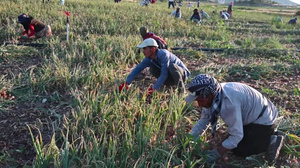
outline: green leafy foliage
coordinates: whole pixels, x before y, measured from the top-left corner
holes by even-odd
[[[22,130],[29,130],[25,134],[30,135],[35,155],[24,162],[18,162],[10,150],[3,148],[0,155],[0,165],[19,166],[29,165],[39,167],[204,167],[206,158],[205,153],[206,149],[215,147],[208,143],[209,135],[205,133],[201,138],[194,140],[189,137],[189,132],[200,116],[192,106],[186,106],[183,96],[178,96],[177,92],[171,88],[156,92],[150,98],[146,96],[146,90],[155,80],[145,71],[135,80],[129,90],[120,93],[116,91],[117,86],[125,80],[128,74],[143,58],[143,54],[137,52],[136,47],[142,40],[139,34],[139,27],[144,26],[166,40],[170,49],[174,47],[186,47],[190,49],[173,52],[184,61],[192,73],[191,78],[200,73],[208,73],[213,75],[221,82],[229,81],[249,83],[274,101],[285,121],[278,127],[288,134],[291,144],[285,142],[285,150],[281,153],[282,160],[299,157],[299,116],[295,115],[299,112],[299,51],[299,25],[292,26],[284,23],[289,19],[289,15],[282,15],[284,22],[280,25],[275,25],[270,21],[277,15],[258,11],[262,8],[254,7],[234,7],[233,19],[222,21],[217,14],[213,15],[212,11],[224,10],[226,6],[208,3],[203,3],[201,8],[211,15],[211,20],[205,20],[201,26],[190,23],[192,10],[186,7],[186,2],[182,7],[183,18],[179,20],[170,18],[171,9],[167,9],[167,1],[159,1],[146,7],[139,7],[138,2],[124,0],[120,3],[115,3],[111,0],[66,0],[64,6],[59,5],[58,1],[43,2],[39,0],[5,0],[0,2],[0,37],[1,41],[0,52],[0,91],[10,91],[16,99],[7,99],[0,97],[0,113],[15,115],[21,113],[20,118],[27,116],[27,111],[31,112],[26,123],[28,127],[16,127]],[[17,39],[21,33],[22,26],[16,22],[17,16],[24,11],[47,24],[51,25],[53,36],[49,38],[42,38],[31,42],[47,44],[45,48],[36,48],[27,46],[5,45],[4,42],[18,43]],[[244,167],[244,161],[232,156],[227,162],[221,160],[216,165]],[[65,44],[66,38],[66,17],[62,11],[71,11],[69,43]],[[252,167],[266,166],[261,156],[247,159]],[[225,52],[204,52],[193,48],[222,48]],[[219,144],[227,135],[220,132]],[[6,123],[6,116],[0,115],[2,122]],[[41,118],[42,125],[38,123],[35,118]],[[31,131],[32,127],[39,131]],[[21,147],[18,153],[23,153]]]

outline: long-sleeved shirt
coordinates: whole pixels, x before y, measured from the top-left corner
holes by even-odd
[[[230,135],[227,139],[222,142],[223,146],[228,149],[232,149],[236,147],[243,137],[243,126],[250,124],[271,125],[274,123],[278,113],[275,106],[259,92],[253,88],[241,83],[232,82],[228,83],[220,83],[223,90],[223,100],[221,108],[220,115],[222,119],[228,127],[228,131]],[[193,127],[191,135],[197,137],[203,133],[207,128],[209,124],[210,119],[208,117],[211,109],[205,109],[205,107],[202,111],[201,117],[197,124]],[[266,108],[261,117],[260,115],[263,110],[264,105]]]
[[[223,13],[225,12],[222,12],[221,17],[222,18],[225,20],[228,20],[228,18],[226,14]]]
[[[295,18],[290,20],[289,20],[288,24],[296,24],[297,18]]]
[[[227,12],[229,12],[227,13],[232,12],[232,6],[231,3],[228,7]]]
[[[199,21],[201,21],[201,17],[199,13],[193,13],[193,14],[190,19],[190,20],[197,19]]]
[[[153,65],[160,69],[161,71],[161,73],[159,77],[153,86],[153,89],[158,90],[163,84],[167,78],[168,76],[168,69],[170,64],[176,64],[182,68],[186,73],[186,77],[189,77],[190,73],[186,66],[183,63],[179,58],[172,53],[167,50],[163,49],[159,49],[157,50],[156,61],[155,61],[151,58],[144,58],[141,63],[136,66],[128,76],[126,80],[126,82],[130,84],[139,73],[147,67],[149,67]]]
[[[210,19],[209,15],[205,12],[203,10],[202,14],[202,18]]]
[[[38,32],[45,28],[45,24],[38,20],[34,19],[32,19],[29,24],[25,23],[27,24],[23,24],[23,26],[25,30],[23,33],[23,35],[28,35],[28,37],[30,37],[34,35]]]
[[[175,9],[170,15],[170,17],[174,16],[176,18],[181,18],[181,11],[178,12],[177,13]]]
[[[230,14],[226,12],[224,12],[222,13],[226,15],[228,19],[230,18]]]

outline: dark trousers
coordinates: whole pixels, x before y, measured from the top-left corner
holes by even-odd
[[[244,135],[243,139],[241,140],[236,148],[232,149],[233,153],[238,156],[246,157],[254,154],[258,154],[264,152],[266,152],[269,146],[270,142],[270,138],[273,133],[274,135],[274,131],[275,125],[263,125],[253,124],[249,124],[243,127]]]
[[[172,4],[173,8],[175,8],[174,2],[170,2],[169,0],[168,7],[169,9]]]
[[[163,83],[167,86],[174,86],[174,85],[178,87],[180,91],[184,91],[185,90],[185,86],[184,84],[186,81],[187,80],[185,70],[176,64],[170,64],[169,67],[168,72],[168,76],[165,82]],[[150,66],[150,73],[157,78],[159,77],[161,73],[161,69],[153,65],[154,66]]]

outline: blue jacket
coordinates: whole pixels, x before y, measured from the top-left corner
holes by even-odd
[[[156,57],[156,61],[157,63],[151,58],[144,58],[140,64],[138,64],[136,68],[132,70],[132,71],[128,76],[126,80],[126,82],[130,84],[139,73],[146,68],[151,66],[155,66],[160,69],[161,69],[161,73],[159,77],[153,86],[153,89],[157,90],[158,89],[163,85],[168,76],[168,69],[170,64],[176,64],[184,69],[186,73],[186,77],[189,77],[190,73],[190,72],[180,59],[172,53],[165,49],[158,49]]]

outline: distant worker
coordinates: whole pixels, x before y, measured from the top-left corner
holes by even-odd
[[[198,9],[200,6],[200,0],[198,0],[197,5]]]
[[[232,12],[233,2],[231,2],[229,6],[228,5],[227,13],[229,13],[231,19],[232,17]]]
[[[143,39],[144,40],[149,38],[153,38],[157,43],[158,45],[158,49],[167,49],[168,47],[166,42],[160,37],[154,34],[153,32],[149,32],[146,27],[141,27],[140,29],[140,33]]]
[[[175,7],[174,0],[169,0],[168,4],[168,8],[170,8],[171,4],[174,9]]]
[[[178,2],[178,6],[182,6],[182,0],[179,0]]]
[[[24,13],[18,16],[18,23],[21,23],[25,29],[23,33],[23,37],[22,35],[21,38],[31,38],[33,37],[38,38],[46,36],[50,36],[52,35],[51,28],[49,25],[46,25],[40,21],[35,19],[31,16],[27,15]]]
[[[281,17],[279,15],[276,19],[276,21],[282,23],[283,22]]]
[[[204,11],[201,9],[200,12],[202,16],[203,20],[205,18],[206,19],[210,19],[209,15]]]
[[[226,14],[222,11],[220,11],[220,15],[222,19],[227,20],[228,20],[228,18]]]
[[[277,23],[282,23],[283,22],[281,17],[279,16],[276,17],[276,18],[272,20],[273,24],[274,22]]]
[[[170,17],[174,16],[176,18],[180,19],[181,17],[181,12],[180,7],[177,7],[177,9],[173,11],[170,15]]]
[[[188,8],[193,7],[193,4],[190,2],[188,2],[187,6]]]
[[[194,9],[193,14],[190,19],[190,20],[196,22],[194,23],[198,23],[201,24],[202,22],[202,20],[199,12],[198,9]]]
[[[146,6],[147,7],[150,2],[150,0],[144,0],[140,2],[140,6]]]
[[[225,10],[222,12],[229,18],[227,19],[231,18],[229,13]]]
[[[295,19],[291,19],[288,23],[289,24],[296,25],[297,18],[293,18]]]

